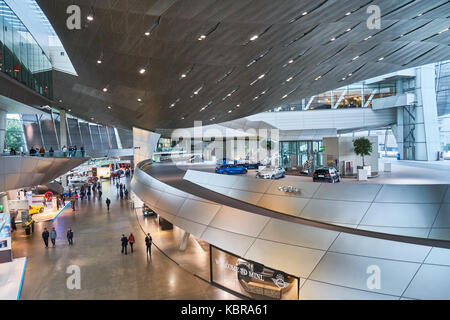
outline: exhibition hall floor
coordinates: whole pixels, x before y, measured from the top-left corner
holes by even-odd
[[[71,208],[67,208],[54,223],[48,222],[37,223],[34,234],[29,238],[25,234],[24,230],[19,227],[17,232],[13,234],[13,241],[12,245],[14,258],[28,257],[22,290],[21,299],[237,299],[232,295],[215,287],[186,271],[159,251],[154,246],[152,258],[147,258],[145,252],[144,234],[139,225],[135,212],[130,206],[127,200],[120,200],[117,194],[116,188],[109,188],[110,182],[104,182],[102,202],[97,199],[78,201],[79,206],[74,214]],[[120,238],[123,232],[127,237],[131,231],[136,239],[135,253],[121,254]],[[81,289],[68,289],[67,282],[72,274],[67,272],[68,266],[79,266],[81,275]],[[42,240],[41,234],[44,227],[50,228],[54,226],[58,235],[55,249],[51,244],[47,250]],[[74,246],[69,246],[66,239],[66,231],[69,226],[74,230]],[[111,199],[110,213],[106,209],[106,196]]]

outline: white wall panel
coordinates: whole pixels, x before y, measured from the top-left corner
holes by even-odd
[[[327,252],[325,256],[318,265],[311,275],[310,279],[363,290],[368,290],[367,284],[367,280],[370,274],[367,273],[367,268],[374,265],[379,267],[381,271],[381,275],[380,289],[374,289],[374,292],[400,296],[405,289],[419,267],[420,264],[379,259]]]
[[[260,262],[272,268],[278,269],[297,276],[305,278],[309,275],[320,260],[325,252],[325,251],[299,247],[257,239],[248,251],[244,258]]]
[[[202,224],[207,225],[211,222],[214,216],[219,210],[221,206],[216,204],[208,203],[202,201],[187,199],[183,204],[179,211],[177,216],[191,220]]]
[[[222,229],[228,231],[248,235],[252,237],[257,237],[267,223],[269,218],[264,216],[255,214],[225,206],[223,206],[217,213],[211,222],[210,226]]]
[[[423,264],[404,294],[405,297],[419,299],[443,299],[447,300],[450,299],[450,267],[442,266],[429,265]]]
[[[442,200],[445,192],[448,186],[442,185],[383,185],[383,187],[380,191],[375,200],[375,202],[409,203],[440,203]]]
[[[300,246],[324,250],[327,250],[333,241],[338,236],[338,232],[308,226],[275,219],[271,219],[258,238],[262,239]]]
[[[439,204],[416,204],[394,203],[373,203],[361,222],[362,225],[382,226],[399,227],[426,227],[431,228],[439,209]]]
[[[335,252],[381,258],[421,263],[430,251],[431,247],[410,244],[361,236],[344,233],[340,233],[338,237],[329,250]]]
[[[315,281],[311,280],[307,280],[300,290],[300,300],[398,300],[399,297],[395,296],[376,293],[367,291],[348,288]]]
[[[299,216],[301,211],[307,204],[309,200],[301,198],[295,197],[290,197],[271,195],[267,195],[267,194],[262,197],[258,203],[258,207],[259,206],[275,211],[292,215]]]
[[[320,200],[312,199],[305,207],[300,215],[301,217],[313,220],[324,221],[338,223],[358,224],[361,220],[368,208],[370,204],[362,202],[332,201],[334,200]]]

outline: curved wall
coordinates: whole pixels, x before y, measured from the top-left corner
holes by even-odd
[[[450,299],[450,249],[410,244],[355,235],[303,225],[247,212],[206,200],[179,190],[161,182],[142,171],[138,165],[131,185],[134,192],[148,205],[163,217],[184,230],[216,246],[248,259],[253,260],[300,277],[300,299],[397,299],[401,298],[424,299]],[[377,266],[380,272],[380,289],[368,289],[367,282],[369,277],[368,270],[371,266]],[[304,192],[318,192],[308,189]]]
[[[88,158],[49,158],[34,156],[5,156],[0,158],[0,192],[21,188],[37,186],[41,184],[45,184],[58,177],[88,160]]]
[[[240,176],[229,176],[193,170],[188,170],[184,178],[198,185],[233,198],[275,211],[303,218],[360,229],[392,234],[396,234],[424,238],[450,240],[450,189],[448,185],[391,185],[361,184],[335,184],[293,181],[285,179],[277,180],[264,180]],[[291,193],[280,191],[279,187],[293,186],[298,189],[299,193]]]

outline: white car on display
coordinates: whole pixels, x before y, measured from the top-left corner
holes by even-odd
[[[69,185],[73,187],[74,189],[78,189],[82,187],[83,186],[89,185],[87,181],[79,180],[74,180],[76,179],[69,181]]]
[[[285,175],[285,169],[280,167],[272,167],[266,166],[258,171],[256,175],[256,178],[272,179],[276,179],[283,178]]]

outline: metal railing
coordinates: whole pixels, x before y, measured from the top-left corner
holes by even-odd
[[[17,152],[15,154],[8,152],[6,152],[0,153],[0,156],[32,156],[36,157],[53,158],[88,158],[89,156],[87,155],[85,151],[79,151],[81,150],[64,152],[59,150],[57,151],[51,152],[47,151],[43,153],[39,153],[30,154],[29,152],[27,153],[21,152],[23,153]]]

